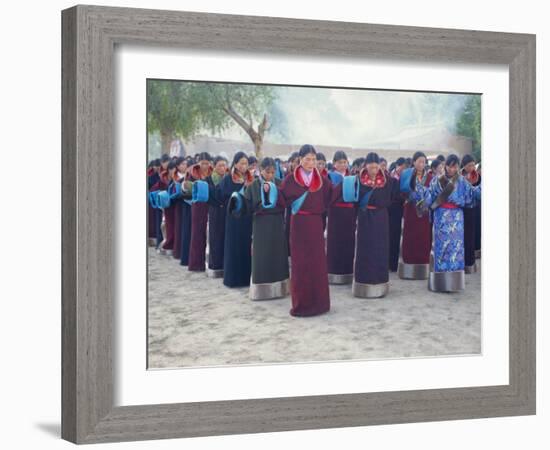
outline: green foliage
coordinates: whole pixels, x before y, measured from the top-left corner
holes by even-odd
[[[147,105],[148,133],[158,131],[162,134],[168,133],[183,138],[187,138],[193,134],[199,122],[199,117],[196,109],[191,101],[193,94],[190,86],[185,83],[161,80],[148,80],[147,85]]]
[[[203,129],[207,129],[211,132],[220,132],[235,124],[234,119],[228,114],[229,109],[235,112],[251,126],[257,125],[263,115],[270,107],[275,97],[272,86],[221,83],[169,81],[161,80],[149,80],[147,85],[148,107],[148,122],[149,132],[160,131],[168,131],[184,139],[191,138]]]
[[[456,128],[458,134],[471,138],[473,141],[473,154],[476,160],[477,161],[481,161],[481,95],[471,95],[466,102],[462,113],[458,118]]]

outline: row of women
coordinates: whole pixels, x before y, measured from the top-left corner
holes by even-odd
[[[397,200],[405,198],[403,232],[401,278],[428,278],[428,288],[433,291],[446,292],[462,291],[465,286],[465,257],[464,210],[477,205],[481,198],[481,186],[471,174],[471,160],[463,159],[462,166],[456,154],[446,158],[440,173],[428,168],[426,154],[416,152],[409,168],[396,167],[390,172],[380,165],[380,157],[372,151],[352,173],[345,152],[337,151],[334,156],[332,170],[318,169],[318,154],[311,144],[301,146],[295,161],[284,174],[278,161],[265,157],[256,171],[250,171],[248,156],[240,151],[235,154],[230,167],[222,156],[211,160],[210,154],[202,153],[195,164],[185,168],[185,160],[161,161],[160,171],[149,172],[149,185],[151,206],[149,226],[159,233],[159,218],[164,215],[166,226],[164,239],[160,244],[161,250],[170,253],[191,271],[206,271],[209,276],[222,278],[227,287],[250,286],[250,298],[256,300],[286,297],[290,291],[292,306],[289,313],[294,316],[313,316],[330,311],[329,284],[350,284],[353,296],[365,298],[384,297],[389,290],[390,252],[390,209]],[[209,249],[206,262],[207,240]]]

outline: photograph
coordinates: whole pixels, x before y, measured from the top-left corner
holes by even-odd
[[[147,228],[147,369],[157,369],[481,355],[481,249],[482,93],[368,89],[363,87],[307,86],[147,78],[146,83],[146,188]]]

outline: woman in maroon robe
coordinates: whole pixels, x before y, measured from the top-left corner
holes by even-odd
[[[358,173],[359,188],[357,234],[354,277],[352,288],[352,292],[355,297],[370,298],[384,297],[389,289],[389,223],[388,208],[392,201],[393,185],[394,181],[386,176],[386,172],[379,168],[379,156],[375,153],[368,153],[365,162],[365,168]]]
[[[299,150],[300,164],[291,175],[287,176],[281,185],[279,198],[282,204],[291,208],[290,223],[291,277],[290,276],[292,307],[289,312],[293,316],[311,316],[320,314],[330,311],[330,301],[326,257],[324,244],[322,216],[330,204],[332,187],[328,179],[322,177],[316,167],[316,151],[312,145],[306,144]]]
[[[403,212],[403,234],[401,252],[402,259],[399,263],[398,274],[400,278],[404,279],[427,280],[429,275],[429,265],[432,240],[432,232],[428,208],[423,205],[422,199],[417,199],[415,189],[417,184],[421,184],[426,187],[429,187],[432,176],[426,169],[427,158],[423,152],[416,152],[413,157],[413,167],[406,170],[412,170],[412,175],[410,178],[410,185],[407,191],[408,196],[404,203]]]
[[[174,235],[173,258],[180,260],[182,247],[181,238],[182,233],[181,230],[181,225],[182,207],[183,199],[179,198],[174,201],[175,212],[174,215]],[[186,159],[182,157],[178,157],[176,160],[176,170],[174,178],[175,182],[180,184],[184,181],[187,168],[187,163]]]
[[[205,202],[196,202],[192,204],[191,221],[191,237],[188,268],[189,271],[206,271],[206,266],[207,225],[208,217],[209,204]],[[213,169],[211,163],[212,159],[209,153],[204,152],[199,155],[199,162],[191,167],[186,174],[186,179],[184,183],[184,190],[189,194],[192,190],[192,182],[199,180],[205,181],[212,173]]]
[[[353,280],[353,270],[355,247],[355,238],[357,214],[356,203],[344,202],[341,189],[344,176],[349,176],[348,162],[347,155],[342,151],[336,151],[333,158],[334,170],[329,175],[333,188],[332,203],[328,211],[327,246],[327,260],[329,284],[351,284]]]

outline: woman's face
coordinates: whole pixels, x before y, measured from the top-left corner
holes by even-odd
[[[456,163],[452,165],[446,165],[446,170],[448,175],[452,177],[453,176],[457,173],[459,165]]]
[[[344,173],[348,167],[348,161],[344,159],[342,159],[334,162],[334,167],[337,172],[339,172]]]
[[[207,173],[210,167],[210,161],[206,160],[201,160],[199,163],[200,169],[202,173]]]
[[[242,157],[235,165],[235,167],[239,173],[240,172],[243,176],[245,174],[248,169],[248,160],[246,157]]]
[[[366,166],[368,175],[372,178],[374,178],[378,172],[380,167],[379,164],[380,163],[373,162],[372,163],[368,163]]]
[[[423,172],[426,164],[426,159],[423,157],[418,157],[414,162],[414,167],[417,172]]]
[[[222,176],[226,173],[226,169],[227,165],[225,160],[221,160],[216,163],[215,170],[218,175]]]
[[[187,169],[187,163],[188,162],[184,161],[178,165],[177,168],[178,172],[181,173],[185,173]]]
[[[475,163],[474,161],[470,161],[469,163],[464,166],[464,168],[465,172],[469,174],[470,173],[475,170]]]
[[[317,160],[317,167],[319,171],[322,171],[326,166],[326,161],[322,160]]]
[[[268,182],[269,182],[273,181],[275,174],[275,168],[271,166],[270,167],[266,167],[266,168],[261,170],[261,174],[263,179]]]
[[[316,155],[312,153],[309,153],[300,159],[300,163],[302,167],[306,170],[311,171],[315,167],[317,162],[316,157]]]
[[[379,166],[382,171],[386,171],[387,169],[387,162],[385,161],[381,161],[383,162],[380,162]]]
[[[165,162],[161,162],[161,168],[164,170],[166,170],[168,166],[169,162],[170,161],[163,161]]]

